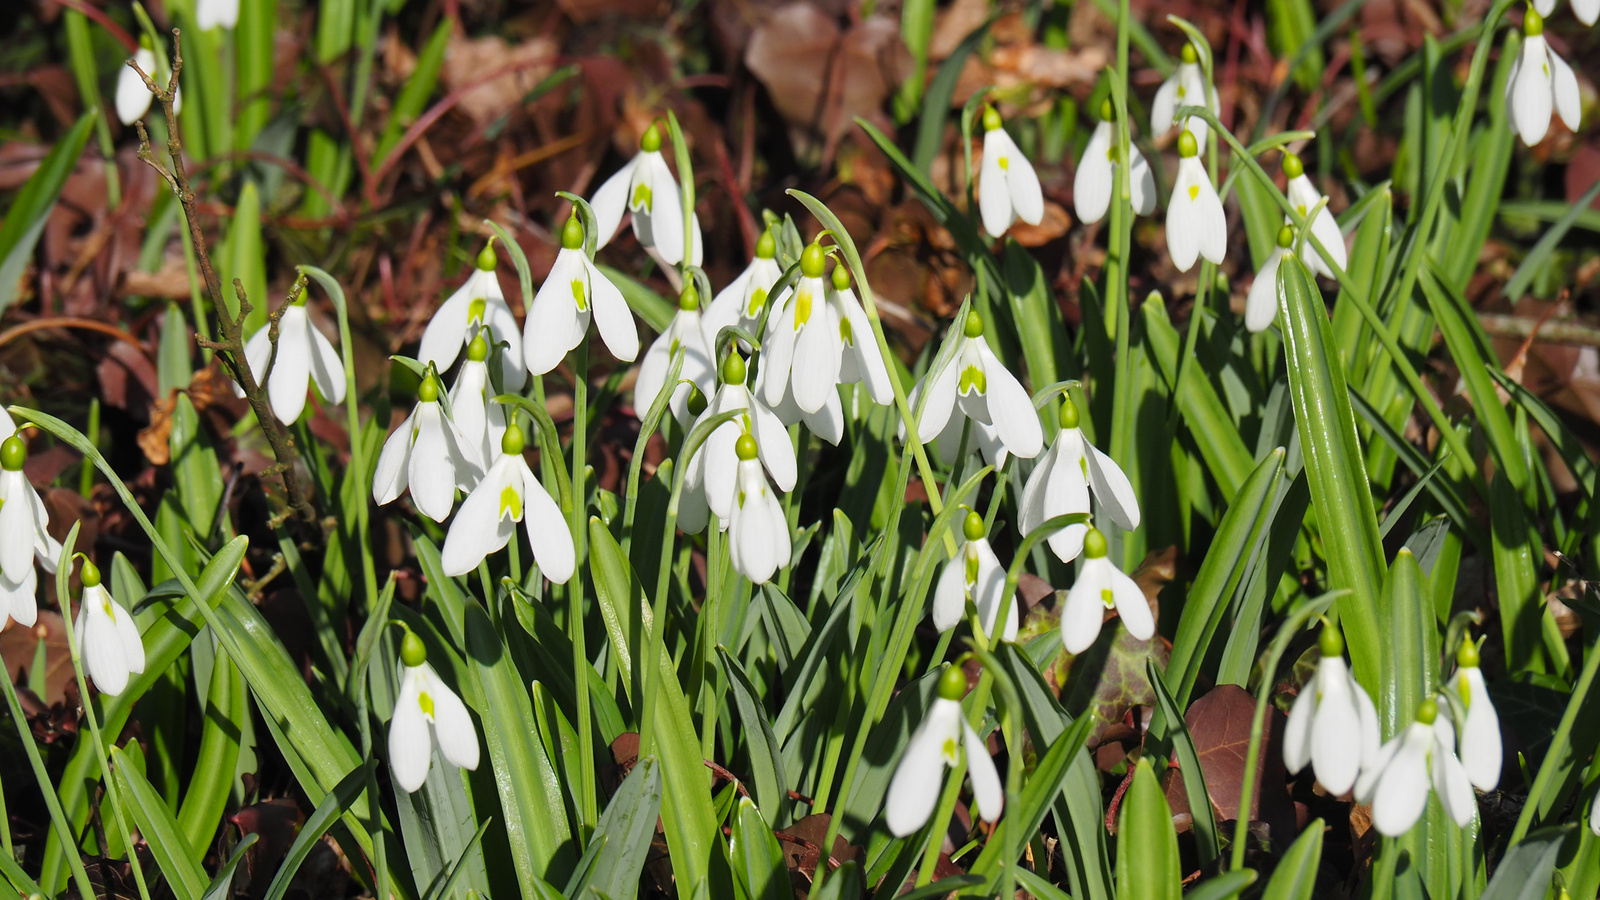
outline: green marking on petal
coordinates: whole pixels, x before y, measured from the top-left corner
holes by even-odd
[[[499,515],[502,519],[509,514],[514,519],[520,520],[522,513],[522,503],[520,494],[513,485],[508,485],[502,489],[499,507]]]
[[[954,737],[947,737],[941,749],[942,753],[946,759],[948,764],[953,766],[959,761],[959,745]]]
[[[431,721],[434,716],[435,708],[434,703],[430,695],[425,691],[418,694],[418,703],[421,710]]]
[[[588,303],[586,297],[586,287],[581,279],[574,279],[571,283],[572,291],[577,307],[580,312],[587,311],[588,307]]]
[[[105,614],[115,622],[116,620],[116,609],[114,605],[110,600],[109,595],[102,600],[102,607]]]
[[[960,375],[958,386],[959,393],[965,396],[975,391],[981,395],[986,393],[986,374],[976,366],[968,366]]]
[[[1470,683],[1464,677],[1458,681],[1458,691],[1464,707],[1470,708],[1471,702],[1471,692]]]
[[[1002,171],[1009,171],[1009,158],[1004,156],[1003,156],[998,159],[997,164]]]
[[[840,334],[845,346],[854,347],[853,332],[850,321],[846,318],[841,318],[839,325]]]
[[[1108,609],[1114,608],[1114,599],[1113,590],[1106,588],[1101,590],[1101,599],[1104,606]]]
[[[797,332],[808,321],[811,314],[813,301],[813,293],[809,290],[800,290],[796,296],[793,327]]]
[[[471,301],[469,305],[468,316],[469,322],[483,322],[486,309],[486,299],[479,298]]]
[[[966,554],[965,563],[965,582],[970,594],[971,589],[976,583],[978,578],[979,562],[977,554],[969,549]]]
[[[1198,194],[1200,189],[1198,185],[1190,185],[1187,190],[1189,196],[1191,201],[1197,201]]]
[[[746,499],[746,492],[742,489],[740,489],[737,494],[737,501],[740,508],[744,507]]]
[[[651,210],[652,200],[652,193],[650,187],[644,184],[640,184],[635,187],[633,195],[629,205],[631,208],[636,210],[642,208],[648,212]]]
[[[1080,457],[1078,461],[1081,469],[1086,480],[1089,478],[1089,472],[1087,464],[1087,457]]]
[[[764,306],[768,297],[768,290],[765,288],[756,288],[751,292],[749,302],[747,309],[747,316],[751,318],[757,318],[761,310]]]

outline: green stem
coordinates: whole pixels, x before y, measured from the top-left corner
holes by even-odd
[[[591,729],[591,702],[585,668],[589,665],[585,644],[583,578],[575,577],[566,585],[570,607],[568,625],[573,654],[573,673],[577,711],[576,729],[580,756],[579,817],[585,841],[597,822],[594,751]],[[585,338],[574,351],[574,424],[572,440],[572,471],[573,501],[570,513],[570,525],[574,541],[577,565],[582,568],[586,554],[587,520],[587,485],[586,470],[588,415],[588,342]]]

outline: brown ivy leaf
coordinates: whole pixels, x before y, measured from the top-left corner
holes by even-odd
[[[66,637],[66,630],[62,616],[54,611],[40,610],[34,628],[24,628],[11,623],[0,634],[0,657],[4,662],[7,676],[16,679],[21,684],[27,684],[23,672],[31,673],[39,643],[43,641],[45,646],[44,667],[44,691],[41,700],[49,706],[64,701],[67,685],[75,679]]]
[[[1185,716],[1217,822],[1235,821],[1239,814],[1239,799],[1246,775],[1245,766],[1256,699],[1244,689],[1232,684],[1218,686],[1194,701]],[[1253,776],[1254,783],[1249,821],[1262,824],[1274,839],[1295,833],[1295,813],[1288,791],[1280,738],[1284,715],[1270,708]],[[1191,813],[1184,785],[1185,774],[1175,764],[1163,777],[1166,796],[1176,819],[1180,813],[1187,819]]]

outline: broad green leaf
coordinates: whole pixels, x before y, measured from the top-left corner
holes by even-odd
[[[1551,879],[1565,846],[1569,841],[1576,845],[1578,824],[1570,823],[1563,826],[1541,829],[1530,834],[1510,847],[1500,861],[1480,900],[1540,900],[1548,895],[1551,885]]]
[[[605,846],[597,860],[588,887],[605,897],[629,897],[638,888],[640,875],[649,852],[662,796],[662,781],[659,761],[652,756],[638,761],[601,816],[591,840],[605,839]]]
[[[1121,900],[1179,900],[1182,895],[1182,880],[1176,835],[1171,817],[1171,812],[1148,760],[1141,758],[1133,774],[1131,785],[1122,798],[1117,837],[1117,897]]]
[[[1183,717],[1183,712],[1169,693],[1153,659],[1147,661],[1147,674],[1157,697],[1162,712],[1173,726],[1171,740],[1181,766],[1181,775],[1192,818],[1196,845],[1202,870],[1207,870],[1220,855],[1220,848],[1217,825],[1198,754]]]
[[[1262,900],[1311,900],[1316,883],[1316,878],[1321,856],[1324,826],[1322,819],[1315,819],[1307,825],[1278,862],[1277,866],[1262,895]]]
[[[743,886],[750,900],[785,900],[792,895],[788,874],[778,841],[759,811],[748,797],[739,797],[733,817],[729,847],[729,854],[734,874]]]
[[[204,715],[199,749],[177,817],[180,827],[190,846],[196,850],[193,860],[197,865],[202,863],[230,795],[240,751],[240,743],[246,712],[244,683],[237,668],[224,651],[219,650],[214,661],[204,706]]]
[[[1389,639],[1385,644],[1385,670],[1377,700],[1380,723],[1384,738],[1392,737],[1411,721],[1419,705],[1436,691],[1435,674],[1439,668],[1439,634],[1432,606],[1424,596],[1422,572],[1409,549],[1402,548],[1397,554],[1386,579],[1384,593],[1384,630]]]
[[[197,860],[198,855],[185,837],[164,801],[139,771],[127,763],[122,748],[112,747],[110,751],[113,777],[119,789],[117,795],[124,804],[122,808],[131,818],[144,838],[156,862],[178,900],[199,900],[206,888],[205,874]]]
[[[762,697],[725,646],[718,645],[716,649],[724,672],[733,691],[742,726],[759,804],[768,826],[774,827],[782,820],[786,804],[788,780],[785,776],[781,749],[761,705]]]

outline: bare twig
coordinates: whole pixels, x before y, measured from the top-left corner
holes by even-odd
[[[170,185],[182,205],[198,264],[216,315],[221,341],[199,340],[200,345],[217,351],[231,377],[241,386],[277,461],[268,471],[281,479],[289,512],[309,526],[319,520],[306,492],[300,487],[297,474],[298,453],[293,437],[273,413],[266,391],[245,357],[243,327],[252,307],[239,280],[234,283],[239,309],[231,318],[223,298],[221,282],[211,262],[197,212],[195,195],[189,183],[183,159],[181,133],[173,106],[183,63],[179,28],[173,28],[174,46],[169,84],[163,89],[131,59],[126,63],[138,73],[166,115],[168,130],[167,150],[172,168],[165,168],[157,159],[142,123],[136,123],[141,143],[137,156],[157,171]],[[291,301],[304,286],[305,276],[300,276],[290,296]],[[273,317],[271,337],[275,356],[277,316]]]

